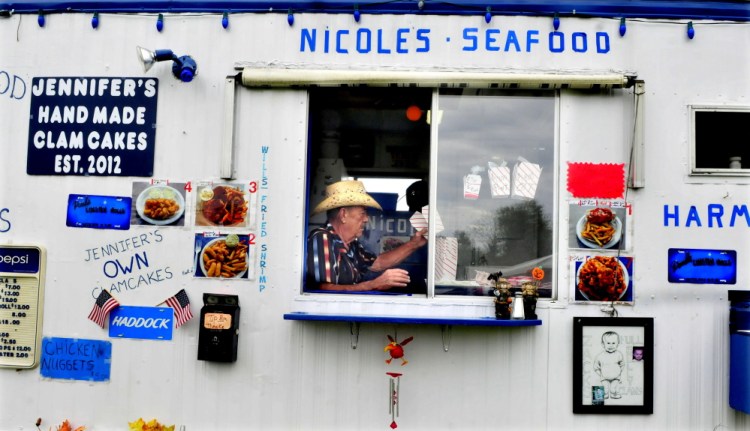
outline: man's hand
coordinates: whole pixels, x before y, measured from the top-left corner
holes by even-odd
[[[409,273],[405,270],[397,268],[392,269],[388,269],[375,279],[371,281],[372,285],[372,290],[387,290],[396,287],[406,287],[410,281]]]
[[[415,246],[415,248],[419,248],[427,244],[428,228],[424,228],[419,231],[415,233],[415,234],[410,240]]]

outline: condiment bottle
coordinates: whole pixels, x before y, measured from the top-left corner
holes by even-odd
[[[524,310],[522,293],[520,291],[515,293],[513,304],[513,308],[511,318],[515,320],[521,320],[525,319],[525,315]]]

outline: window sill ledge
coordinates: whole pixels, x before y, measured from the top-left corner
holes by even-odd
[[[297,312],[288,313],[283,316],[285,320],[310,321],[342,322],[357,323],[378,323],[401,324],[426,325],[465,326],[506,327],[538,326],[542,324],[542,320],[500,320],[489,317],[476,317],[472,318],[462,317],[433,317],[389,316],[354,315]]]

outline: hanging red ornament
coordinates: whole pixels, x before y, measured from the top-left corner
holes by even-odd
[[[407,364],[408,362],[404,357],[404,351],[403,346],[404,346],[413,340],[413,336],[409,337],[398,343],[394,337],[387,335],[387,337],[390,342],[389,344],[385,346],[384,351],[388,351],[391,357],[385,361],[389,365],[393,359],[402,359],[402,366]]]
[[[411,121],[415,122],[419,120],[422,116],[422,112],[423,112],[418,106],[414,105],[411,105],[407,108],[406,113],[406,117]]]

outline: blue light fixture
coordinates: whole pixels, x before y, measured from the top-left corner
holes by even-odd
[[[178,79],[183,82],[191,82],[197,73],[197,63],[189,56],[185,56],[177,57],[171,50],[165,49],[151,51],[138,46],[137,51],[138,56],[143,65],[146,72],[157,62],[170,60],[173,61],[172,70],[172,74]]]
[[[294,22],[294,17],[293,13],[291,9],[288,10],[287,21],[289,25],[289,26],[293,26]]]
[[[625,34],[627,29],[626,26],[626,22],[624,17],[623,16],[620,20],[619,31],[620,36],[623,37]]]
[[[491,19],[492,19],[491,8],[490,6],[487,6],[484,18],[486,23],[490,23]]]
[[[554,15],[553,20],[553,27],[556,32],[559,28],[560,24],[560,19],[558,14],[557,11]]]
[[[361,16],[361,14],[359,8],[357,4],[356,3],[354,7],[354,11],[353,15],[356,22],[360,22]]]
[[[97,29],[99,25],[99,13],[97,12],[95,12],[91,20],[91,25],[93,29]]]
[[[45,25],[45,18],[44,14],[42,10],[39,10],[37,20],[39,27],[44,27]]]
[[[228,14],[227,12],[224,12],[222,16],[221,24],[224,29],[227,29],[229,25],[229,21]]]
[[[158,32],[161,32],[163,30],[164,24],[164,19],[163,14],[159,13],[158,16],[156,24],[156,28]]]
[[[687,24],[687,34],[688,38],[692,40],[694,38],[695,34],[695,29],[694,29],[692,21],[689,21]]]

